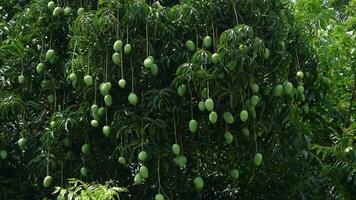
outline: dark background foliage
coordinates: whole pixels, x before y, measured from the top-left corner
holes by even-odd
[[[151,199],[158,191],[158,178],[167,199],[351,199],[355,194],[355,150],[344,151],[354,146],[355,114],[350,103],[355,66],[354,53],[349,56],[354,44],[344,29],[353,30],[348,21],[354,14],[349,7],[356,5],[351,2],[332,2],[326,5],[321,1],[300,1],[295,5],[288,1],[258,0],[239,1],[211,0],[160,1],[160,5],[150,1],[122,1],[114,0],[57,2],[63,7],[70,5],[73,10],[72,15],[53,17],[46,0],[24,1],[10,1],[0,0],[0,90],[0,148],[8,152],[8,158],[0,161],[0,199],[27,199],[56,198],[52,194],[54,187],[46,189],[41,184],[48,168],[54,180],[52,185],[71,188],[66,178],[78,178],[88,183],[92,182],[107,183],[106,187],[119,186],[127,188],[129,192],[120,194],[122,199]],[[110,92],[113,98],[113,105],[105,109],[105,116],[101,118],[99,128],[91,128],[91,104],[105,105],[98,88],[101,82],[111,81],[113,87]],[[288,80],[295,86],[303,83],[305,90],[305,100],[284,95],[278,98],[266,92]],[[111,61],[112,46],[118,38],[133,45],[131,54],[123,56],[123,70]],[[148,152],[149,158],[144,164],[149,168],[150,176],[142,186],[133,185],[133,177],[137,172],[138,163],[137,154],[143,149]],[[218,114],[218,124],[209,124],[209,112],[200,112],[197,105],[204,97],[202,93],[207,87],[209,95],[215,102],[215,110]],[[257,107],[249,110],[250,118],[246,123],[240,122],[239,113],[248,106],[247,100],[253,95],[250,86],[253,82],[260,85],[259,96],[261,100]],[[171,146],[175,142],[179,143],[188,160],[186,168],[182,169],[175,165]],[[154,56],[159,69],[156,76],[143,67],[143,60],[150,55]],[[203,191],[197,193],[192,180],[197,176],[203,177],[205,186]],[[139,104],[135,107],[128,104],[127,97],[131,91],[139,96]],[[235,124],[226,125],[222,115],[229,110],[235,117]],[[45,60],[45,52],[51,48],[55,50],[57,59],[51,63]],[[202,47],[202,39],[209,34],[213,39],[213,48],[207,49]],[[187,125],[192,118],[198,121],[200,127],[196,133],[191,133]],[[221,62],[215,65],[205,59],[217,51],[221,57]],[[263,164],[257,168],[253,163],[253,157],[258,151],[263,155]],[[82,80],[87,73],[95,78],[95,86],[86,86]],[[329,43],[322,43],[321,31],[330,24],[334,25],[325,39]],[[199,49],[191,53],[184,45],[189,39],[194,41]],[[240,171],[240,179],[233,181],[229,176],[229,171],[236,168]],[[224,134],[229,129],[235,138],[232,144],[225,143]],[[20,149],[16,143],[22,136],[28,140],[25,150]],[[178,96],[177,89],[183,83],[189,88],[183,97]],[[85,156],[80,149],[85,142],[91,145],[91,153]],[[103,125],[110,125],[111,133],[108,138],[100,131]],[[36,65],[40,62],[46,63],[43,75],[36,72]],[[117,87],[122,73],[127,82],[125,90]],[[124,167],[118,163],[119,156],[124,156],[130,165]],[[84,166],[89,169],[89,177],[82,177],[79,170]],[[239,49],[240,44],[248,45],[248,53],[243,55]],[[18,77],[21,73],[27,78],[24,85],[18,84]],[[301,69],[306,76],[303,81],[297,79],[296,74]],[[249,127],[250,136],[246,137],[240,132],[243,127]],[[269,59],[263,59],[262,53],[265,48],[269,48]],[[79,7],[85,7],[85,15],[78,16],[76,12]],[[75,83],[68,78],[73,72],[78,76]],[[51,104],[47,99],[48,95],[55,95],[55,102]],[[67,137],[72,141],[69,147],[62,143]],[[311,107],[309,112],[304,112],[305,106]],[[330,60],[335,54],[340,58]],[[328,6],[335,8],[332,13]],[[55,126],[50,126],[51,121],[55,122]]]

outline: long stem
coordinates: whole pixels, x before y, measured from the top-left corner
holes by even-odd
[[[130,59],[130,63],[131,73],[131,80],[132,78],[131,83],[131,91],[133,94],[134,90],[134,71],[131,57]]]
[[[146,25],[146,50],[147,58],[149,55],[149,43],[148,28],[148,20],[147,18]]]

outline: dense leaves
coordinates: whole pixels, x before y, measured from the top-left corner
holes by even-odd
[[[154,2],[141,0],[59,1],[36,0],[32,1],[9,1],[1,5],[0,42],[0,146],[1,151],[0,170],[8,173],[1,173],[0,197],[6,199],[73,198],[77,197],[141,199],[315,199],[327,196],[324,189],[331,186],[328,181],[322,181],[322,173],[331,174],[337,169],[329,164],[321,171],[320,159],[337,153],[336,149],[348,147],[352,153],[353,140],[345,136],[345,146],[331,148],[322,145],[333,145],[332,136],[343,133],[343,126],[330,120],[329,108],[339,115],[338,109],[328,105],[327,93],[337,89],[326,87],[330,69],[319,68],[327,64],[329,53],[322,53],[314,31],[319,29],[315,24],[326,26],[330,11],[319,13],[313,11],[320,1],[298,1],[295,16],[293,10],[295,5],[289,1],[259,0],[242,1],[224,0],[195,0]],[[343,166],[348,173],[347,181],[355,185],[354,154],[347,159],[337,158],[336,166]],[[345,56],[339,64],[354,66],[354,57]],[[351,52],[347,36],[335,34]],[[350,197],[355,189],[344,187],[344,198]],[[315,18],[312,14],[320,16],[319,22],[307,21]],[[92,184],[88,182],[97,182],[106,184]],[[337,52],[330,47],[329,52]]]

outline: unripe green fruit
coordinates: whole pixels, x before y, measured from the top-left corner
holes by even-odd
[[[214,53],[212,56],[212,62],[213,64],[217,64],[220,60],[220,55],[218,53]]]
[[[172,150],[175,155],[179,155],[181,150],[180,147],[180,145],[178,144],[173,144],[172,146]]]
[[[72,142],[70,138],[66,137],[63,139],[63,142],[64,146],[69,147],[71,146]]]
[[[278,85],[274,87],[273,92],[273,96],[274,96],[278,97],[282,95],[283,90],[283,86],[280,84],[278,84]]]
[[[303,79],[304,77],[304,73],[302,71],[298,71],[296,74],[296,75],[299,79]]]
[[[143,165],[143,167],[142,165],[139,169],[139,174],[140,174],[142,178],[147,179],[149,175],[149,172],[147,167]]]
[[[53,14],[52,12],[53,16],[57,16],[61,14],[62,12],[62,8],[61,7],[57,7],[53,10]]]
[[[260,165],[262,162],[262,154],[258,153],[256,153],[254,157],[254,162],[256,166],[260,166]]]
[[[208,92],[207,88],[204,88],[201,93],[201,95],[203,99],[207,99],[208,97]]]
[[[112,96],[110,95],[106,95],[104,98],[105,105],[109,107],[113,106],[112,105]]]
[[[19,77],[18,75],[18,81],[20,85],[21,83],[21,85],[25,83],[25,76],[24,75],[20,75]]]
[[[125,158],[121,156],[121,158],[120,156],[118,160],[120,164],[125,165],[126,165],[126,159]]]
[[[263,54],[263,58],[266,60],[269,58],[270,52],[268,48],[265,48]]]
[[[150,68],[150,71],[155,77],[158,73],[158,68],[157,64],[153,63],[155,64],[152,64]]]
[[[81,149],[83,154],[89,154],[90,152],[90,145],[88,144],[84,144]]]
[[[198,125],[197,121],[193,119],[191,121],[190,119],[189,126],[189,130],[193,133],[195,133],[197,129]]]
[[[76,81],[77,79],[77,75],[75,73],[71,73],[69,76],[69,79],[72,81]]]
[[[184,96],[186,92],[187,86],[185,84],[181,84],[178,88],[178,90],[177,91],[179,96]]]
[[[19,147],[21,148],[19,149],[24,149],[25,146],[27,142],[27,139],[25,138],[20,138],[17,142]]]
[[[186,41],[185,45],[187,49],[191,50],[189,51],[194,51],[196,47],[195,46],[194,42],[190,40],[189,40],[187,41]]]
[[[50,186],[52,182],[52,177],[50,176],[46,176],[43,181],[43,186],[46,188],[50,187]]]
[[[112,55],[112,60],[114,64],[119,65],[121,62],[120,54],[116,52]]]
[[[291,95],[293,91],[293,87],[292,83],[288,82],[286,82],[284,86],[284,91],[287,95]]]
[[[204,101],[200,101],[198,104],[198,106],[199,110],[203,112],[203,110],[204,112],[206,108],[205,105]]]
[[[304,94],[300,94],[299,96],[299,100],[303,102],[305,101],[305,95]]]
[[[84,78],[84,81],[87,86],[89,86],[93,84],[93,80],[92,76],[88,75],[87,74]]]
[[[82,7],[78,9],[77,12],[78,17],[79,16],[84,15],[85,11],[86,10]]]
[[[258,93],[259,91],[259,85],[255,83],[251,84],[250,86],[253,93]]]
[[[124,52],[125,54],[129,54],[131,52],[132,48],[130,44],[126,44],[124,47]]]
[[[105,108],[104,107],[100,107],[98,111],[99,116],[104,116],[105,112]]]
[[[48,94],[47,99],[50,104],[54,103],[54,95],[49,95]]]
[[[247,50],[248,52],[247,47],[247,46],[243,44],[242,43],[239,47],[239,51],[243,54],[247,54]]]
[[[95,128],[98,127],[99,124],[98,121],[94,119],[95,120],[91,120],[91,126]]]
[[[248,119],[248,112],[245,110],[244,110],[240,112],[240,118],[242,122],[246,122]]]
[[[111,132],[111,130],[110,126],[107,126],[107,125],[102,128],[103,133],[105,136],[109,136]]]
[[[126,84],[126,80],[124,79],[120,79],[119,82],[119,87],[121,88],[125,88]]]
[[[176,155],[175,161],[178,166],[182,169],[186,167],[187,159],[186,157],[182,155],[178,155],[177,157]]]
[[[252,106],[256,106],[257,105],[259,101],[259,97],[257,95],[253,95],[251,98],[251,101],[250,102]]]
[[[148,69],[154,64],[153,58],[152,60],[149,56],[148,59],[147,57],[144,61],[144,67]]]
[[[69,6],[65,7],[64,11],[64,15],[67,16],[69,16],[70,15],[72,11],[71,7],[67,7]]]
[[[199,190],[203,189],[204,185],[204,182],[202,178],[198,176],[198,177],[195,178],[194,181],[193,180],[196,189]]]
[[[249,134],[249,129],[245,127],[245,128],[242,129],[242,134],[247,137],[248,135],[249,137],[250,132]]]
[[[99,109],[99,107],[95,104],[94,103],[91,107],[91,112],[93,113],[97,113]]]
[[[51,10],[53,10],[55,7],[55,3],[53,1],[49,1],[51,2],[48,2],[47,7]]]
[[[226,131],[224,135],[225,139],[227,144],[231,144],[233,141],[233,136],[230,131]]]
[[[203,40],[203,44],[205,48],[210,48],[212,44],[212,38],[210,36],[206,36]]]
[[[3,161],[4,160],[7,158],[8,154],[6,150],[0,150],[0,157]]]
[[[36,67],[37,74],[38,72],[39,74],[43,72],[44,70],[44,64],[43,63],[39,63]]]
[[[145,161],[147,158],[147,153],[145,151],[141,151],[138,155],[138,159],[141,161]]]
[[[209,121],[213,124],[215,124],[217,121],[217,117],[218,117],[216,112],[214,111],[212,111],[209,115]]]
[[[223,117],[226,123],[229,124],[233,124],[234,122],[234,118],[231,112],[225,112],[223,115]]]
[[[83,177],[87,177],[88,173],[88,169],[84,167],[83,166],[80,170],[80,172]]]
[[[137,186],[138,185],[142,184],[143,179],[141,175],[140,174],[136,174],[134,178],[134,182]]]
[[[54,57],[55,53],[56,52],[52,49],[50,49],[46,52],[45,57],[45,59],[48,61]]]
[[[209,98],[205,100],[205,108],[209,111],[213,111],[214,109],[214,101],[210,98]]]
[[[299,94],[303,94],[304,92],[304,87],[301,85],[300,84],[297,88],[297,90]]]
[[[164,200],[165,199],[163,195],[161,194],[156,194],[155,196],[155,200]]]
[[[109,82],[105,83],[102,83],[100,87],[101,94],[104,96],[108,95],[111,88],[111,83]]]
[[[117,40],[117,42],[116,40],[113,46],[114,51],[119,52],[121,51],[123,46],[123,42],[121,40]]]
[[[129,94],[128,99],[128,100],[131,105],[136,106],[138,102],[138,98],[136,94],[132,92],[132,93]]]
[[[230,176],[233,180],[237,180],[239,177],[239,171],[236,169],[232,169],[230,172]]]

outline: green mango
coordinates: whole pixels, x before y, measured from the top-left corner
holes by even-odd
[[[25,138],[20,138],[17,142],[17,143],[20,148],[20,149],[24,149],[27,142],[27,139]]]
[[[160,194],[156,194],[155,196],[155,200],[164,200],[165,199],[163,195],[159,193]]]
[[[248,128],[244,127],[243,129],[242,127],[242,134],[247,137],[247,135],[248,137],[250,133]]]
[[[239,177],[239,171],[236,169],[232,169],[230,172],[230,176],[233,180],[237,180]]]
[[[84,167],[83,166],[80,170],[80,172],[83,177],[87,177],[88,173],[88,169]]]
[[[288,94],[286,95],[291,95],[293,91],[293,86],[291,82],[287,81],[284,85],[284,89],[283,87],[284,91],[284,93]]]
[[[187,88],[188,87],[184,84],[181,84],[178,88],[178,90],[177,91],[179,96],[184,96],[186,92]]]
[[[39,74],[43,72],[44,71],[44,67],[45,67],[43,63],[39,63],[36,67],[37,74],[38,72]]]
[[[155,77],[158,73],[158,68],[157,64],[153,63],[155,64],[152,64],[151,68],[150,66],[150,71]]]
[[[172,146],[172,150],[175,155],[179,155],[181,150],[180,147],[180,145],[178,144],[173,144]]]
[[[80,16],[84,15],[85,11],[86,10],[82,7],[80,7],[77,11],[77,15]]]
[[[120,79],[119,82],[119,87],[121,88],[125,88],[126,84],[126,80],[124,79]]]
[[[69,16],[70,15],[72,11],[71,7],[68,7],[68,6],[64,8],[64,14],[65,16]]]
[[[248,119],[248,112],[245,110],[244,110],[240,112],[240,118],[242,122],[246,122]]]
[[[214,101],[210,98],[209,98],[205,100],[205,108],[209,111],[213,111],[214,109]]]
[[[43,186],[46,188],[50,187],[50,186],[52,182],[52,177],[50,176],[46,176],[43,181]]]
[[[302,71],[298,71],[296,74],[296,75],[299,79],[303,79],[304,77],[304,73]]]
[[[132,93],[129,94],[128,99],[129,103],[134,106],[136,106],[138,103],[138,98],[136,94],[132,92]]]
[[[196,47],[195,46],[194,42],[190,40],[186,41],[185,45],[188,50],[193,51],[194,51]]]
[[[142,184],[143,180],[142,176],[140,174],[136,174],[134,178],[134,182],[137,186],[138,185]]]
[[[118,160],[121,165],[126,165],[127,163],[126,164],[126,159],[125,158],[121,156],[121,158],[120,156]]]
[[[117,40],[117,42],[116,40],[113,46],[114,51],[119,52],[121,51],[123,46],[123,42],[121,40]]]
[[[203,110],[204,112],[206,108],[205,105],[204,101],[200,101],[198,104],[198,106],[199,110],[203,112]]]
[[[147,153],[145,151],[141,151],[138,155],[138,159],[143,162],[144,161],[147,159]]]
[[[273,96],[274,96],[278,97],[282,95],[283,90],[283,86],[280,84],[278,84],[278,85],[274,87],[273,92]]]
[[[46,61],[48,61],[54,57],[55,53],[56,52],[52,49],[50,49],[46,52],[45,57]]]
[[[259,97],[257,95],[253,95],[251,98],[250,103],[252,106],[256,106],[257,105],[259,101]]]
[[[107,125],[102,128],[103,133],[105,136],[109,136],[111,132],[111,130],[110,126],[107,126]]]
[[[109,107],[113,106],[112,105],[112,96],[110,95],[106,95],[104,98],[105,105]]]
[[[49,1],[47,5],[47,6],[50,10],[54,10],[56,5],[55,2],[51,1]]]
[[[154,63],[154,60],[150,57],[149,57],[145,59],[144,62],[144,67],[148,69],[151,68]]]
[[[119,53],[115,52],[112,56],[112,60],[114,64],[119,65],[121,62],[121,57]]]
[[[0,157],[3,161],[4,160],[7,158],[8,154],[6,150],[0,150]]]
[[[84,78],[84,83],[88,86],[92,85],[93,84],[93,80],[92,76],[88,75],[87,74]]]
[[[233,141],[233,136],[230,131],[226,131],[224,135],[225,139],[227,144],[231,144]]]
[[[147,167],[143,165],[139,168],[139,173],[143,179],[147,179],[149,175],[149,172]]]
[[[220,55],[218,53],[214,53],[212,56],[212,63],[215,64],[219,63],[220,61]]]
[[[83,154],[89,154],[90,152],[90,145],[88,144],[84,144],[81,149]]]
[[[61,7],[57,7],[53,10],[53,14],[52,12],[53,16],[55,16],[55,17],[60,15],[62,12],[62,8]]]
[[[131,52],[132,48],[130,44],[126,44],[124,47],[124,52],[125,54],[129,54]]]
[[[234,122],[234,118],[231,112],[225,112],[223,115],[223,117],[226,123],[229,124],[233,124]]]
[[[263,160],[262,155],[263,154],[257,153],[256,153],[254,157],[254,162],[256,166],[260,166],[261,162],[262,164],[262,158]]]
[[[250,86],[253,93],[258,93],[259,91],[259,85],[255,83],[251,84]]]
[[[195,188],[198,190],[202,190],[204,186],[204,182],[202,178],[199,176],[195,178],[193,182],[194,182]]]
[[[212,44],[212,38],[210,36],[206,36],[205,38],[204,36],[203,43],[204,47],[206,48],[210,48]]]
[[[192,119],[191,121],[190,119],[189,126],[189,130],[193,133],[195,133],[198,127],[198,124],[196,120]]]
[[[215,111],[211,111],[213,112],[210,112],[209,117],[209,121],[213,124],[215,124],[217,121],[217,117],[218,117],[216,112]]]

